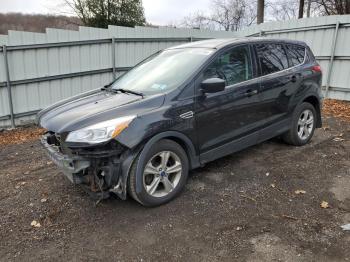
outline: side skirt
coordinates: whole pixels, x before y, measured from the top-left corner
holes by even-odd
[[[202,165],[209,162],[231,154],[242,150],[249,147],[260,143],[282,134],[290,129],[291,122],[291,118],[289,118],[276,123],[271,125],[260,130],[233,141],[201,154],[200,157],[200,161]]]

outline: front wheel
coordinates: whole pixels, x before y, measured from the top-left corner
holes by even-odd
[[[180,145],[170,140],[162,140],[152,145],[148,152],[141,152],[146,154],[143,163],[139,155],[134,162],[130,171],[128,187],[129,194],[138,202],[145,206],[157,206],[168,202],[176,197],[181,192],[184,187],[188,177],[189,165],[187,155]],[[140,192],[137,192],[136,187],[137,182],[142,185]],[[139,163],[142,168],[142,172],[137,172],[137,167]]]
[[[316,125],[317,118],[316,111],[313,105],[309,103],[305,102],[297,107],[294,112],[292,122],[291,129],[286,133],[282,137],[285,142],[292,145],[298,146],[302,146],[308,143],[311,139],[314,133]]]

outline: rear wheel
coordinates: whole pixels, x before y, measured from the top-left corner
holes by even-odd
[[[316,111],[312,104],[304,102],[297,107],[294,112],[293,116],[291,129],[286,133],[282,137],[285,142],[289,144],[297,146],[301,146],[307,144],[311,139],[314,133],[316,125],[317,118]]]
[[[129,189],[129,194],[138,202],[145,206],[157,206],[165,203],[175,198],[183,189],[187,180],[189,167],[187,155],[180,145],[170,140],[162,140],[151,146],[151,147],[145,154],[145,159],[141,161],[140,154],[133,163],[129,176],[129,181],[128,185]],[[141,184],[141,191],[137,193],[136,186],[137,182]],[[139,163],[142,168],[142,172],[136,172]]]

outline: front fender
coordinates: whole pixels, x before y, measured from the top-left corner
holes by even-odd
[[[139,144],[139,145],[132,149],[127,150],[123,155],[121,160],[120,178],[118,184],[110,191],[115,193],[122,199],[126,200],[127,188],[127,183],[130,171],[135,159],[139,156],[138,164],[136,168],[137,176],[141,175],[143,171],[142,165],[146,160],[146,154],[152,145],[163,139],[169,139],[173,140],[181,145],[184,149],[187,154],[189,161],[191,169],[201,166],[200,165],[199,157],[191,140],[185,135],[179,132],[175,131],[165,131],[154,136],[144,143]],[[142,181],[136,180],[136,191],[139,193],[142,189]]]

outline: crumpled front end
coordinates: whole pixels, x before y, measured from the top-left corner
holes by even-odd
[[[41,138],[41,142],[49,157],[62,171],[67,178],[74,184],[79,185],[95,199],[104,199],[109,197],[111,192],[115,193],[122,199],[126,199],[126,184],[128,167],[123,167],[123,159],[130,159],[129,150],[125,147],[114,140],[102,145],[90,147],[69,147],[65,141],[66,135],[60,135],[52,132],[48,132]]]

